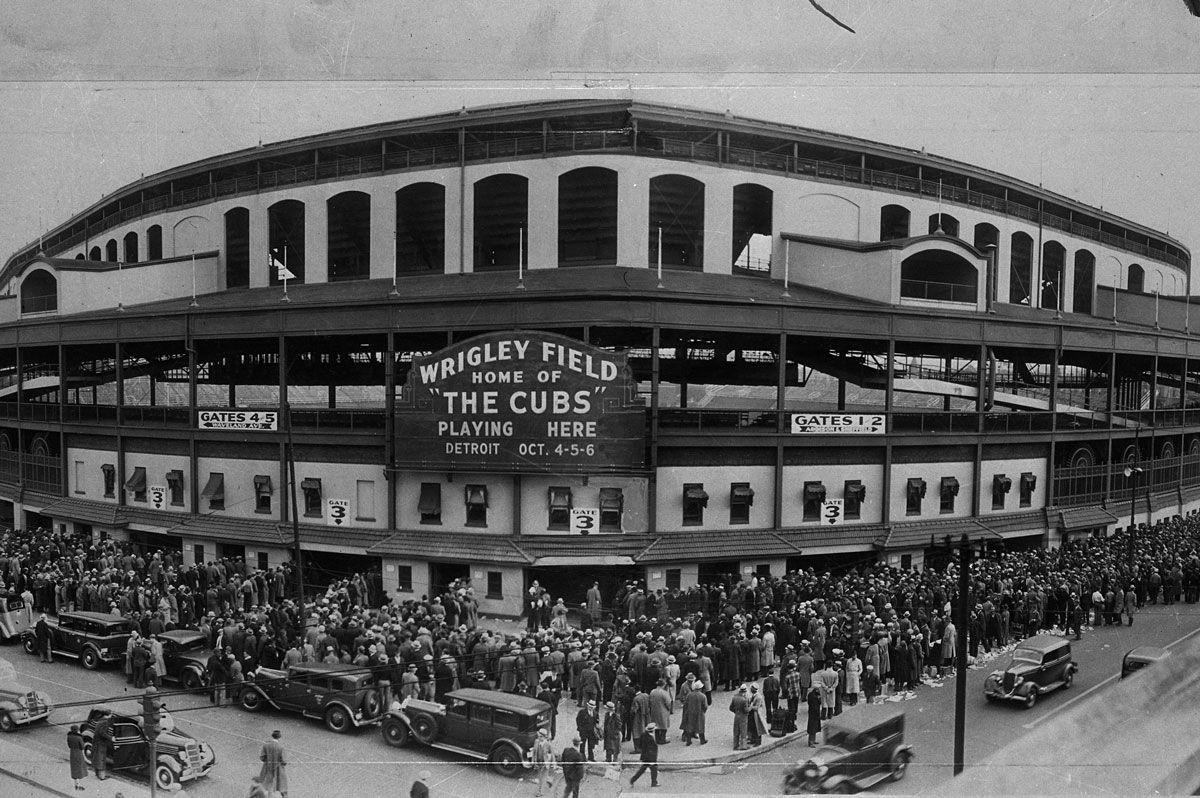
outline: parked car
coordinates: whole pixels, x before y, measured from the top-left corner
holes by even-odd
[[[15,731],[18,727],[48,718],[52,708],[51,702],[47,696],[21,683],[12,663],[0,658],[0,731],[7,732]]]
[[[122,712],[109,707],[92,707],[87,720],[79,727],[84,739],[84,754],[88,761],[92,761],[95,730],[104,712],[112,712],[111,719],[113,741],[108,759],[111,771],[135,773],[153,778],[157,787],[171,791],[178,784],[191,781],[208,775],[216,762],[214,751],[207,744],[176,728],[159,732],[155,744],[156,758],[151,762],[149,744],[140,715],[136,711]]]
[[[180,684],[184,688],[190,690],[198,690],[208,685],[207,663],[214,650],[208,647],[207,638],[199,632],[188,630],[171,630],[159,634],[158,639],[163,647],[163,656],[166,672],[161,678]]]
[[[1126,653],[1123,658],[1120,678],[1124,679],[1149,665],[1164,659],[1170,655],[1170,651],[1164,648],[1151,646],[1139,646]]]
[[[24,601],[19,595],[7,594],[0,594],[0,641],[13,641],[21,638],[26,631],[33,629],[34,623],[31,619],[32,615],[28,612]]]
[[[377,723],[383,711],[381,694],[371,673],[339,664],[308,663],[281,670],[258,667],[241,686],[240,702],[243,709],[254,713],[268,706],[284,711],[297,712],[306,717],[323,720],[327,728],[341,734],[352,728]]]
[[[87,612],[64,612],[55,617],[47,617],[51,638],[51,647],[54,655],[76,658],[89,670],[94,670],[107,663],[123,661],[129,636],[134,627],[130,620],[103,613]],[[38,654],[35,633],[31,630],[22,634],[23,649],[30,654]]]
[[[828,722],[824,734],[824,743],[805,760],[789,768],[784,777],[783,793],[787,795],[830,792],[854,792],[869,788],[885,780],[898,781],[904,778],[914,753],[911,746],[904,743],[904,712],[896,708],[868,707],[866,711],[843,714]]]
[[[1010,664],[1006,669],[993,671],[985,681],[985,698],[990,702],[1005,700],[1022,702],[1026,708],[1033,708],[1040,696],[1059,688],[1069,688],[1073,683],[1078,667],[1073,661],[1069,642],[1062,637],[1046,634],[1032,636],[1016,645]]]
[[[531,765],[530,754],[540,728],[550,729],[552,709],[549,704],[529,697],[481,689],[467,688],[448,692],[445,704],[409,698],[385,714],[380,726],[384,741],[395,747],[407,745],[410,740],[472,758],[487,761],[502,775],[513,776]]]

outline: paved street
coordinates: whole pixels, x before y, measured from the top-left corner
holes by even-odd
[[[454,755],[414,747],[397,750],[384,745],[373,727],[338,737],[319,724],[272,712],[254,716],[236,707],[214,708],[201,696],[177,696],[167,700],[179,727],[209,742],[217,753],[218,765],[212,776],[186,788],[189,795],[204,798],[243,794],[259,766],[259,746],[273,727],[281,729],[288,756],[292,796],[365,796],[403,793],[421,768],[430,769],[435,796],[534,795],[535,785],[497,777],[478,762],[455,761]],[[1200,605],[1150,606],[1137,617],[1134,627],[1102,628],[1089,633],[1073,648],[1080,670],[1074,687],[1045,697],[1033,710],[986,703],[981,692],[984,678],[1004,657],[969,672],[967,755],[968,766],[1080,701],[1098,698],[1115,683],[1121,657],[1127,649],[1144,644],[1167,645],[1190,635],[1200,627]],[[902,702],[907,714],[907,736],[917,756],[904,783],[882,787],[884,793],[921,793],[952,777],[954,682],[948,679],[942,688],[923,687],[914,700]],[[809,751],[802,741],[782,747],[747,762],[695,771],[661,773],[659,792],[682,794],[767,794],[778,791],[783,769]],[[0,652],[14,663],[25,682],[49,693],[57,703],[110,700],[127,695],[122,675],[115,671],[89,672],[69,660],[45,665],[11,645]],[[87,706],[55,710],[53,726],[39,726],[4,739],[28,750],[30,757],[66,758],[65,725],[86,715]],[[619,795],[622,787],[591,774],[583,786],[586,796]],[[728,724],[727,693],[717,693],[708,723]],[[877,709],[860,706],[846,711],[868,713]],[[663,749],[663,762],[669,761],[672,748]],[[648,775],[636,787],[649,786]]]

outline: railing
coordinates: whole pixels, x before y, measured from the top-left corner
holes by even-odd
[[[11,483],[19,481],[26,487],[36,491],[53,494],[60,493],[62,488],[62,467],[59,458],[55,456],[44,456],[27,453],[20,453],[13,451],[1,451],[0,456],[0,480]]]
[[[39,296],[27,295],[21,297],[21,313],[23,314],[47,312],[57,310],[58,301],[56,294]]]
[[[698,431],[711,430],[748,429],[760,429],[773,432],[777,429],[779,414],[775,411],[710,409],[659,408],[659,428],[675,430],[685,429]]]
[[[901,298],[911,298],[927,300],[956,302],[973,304],[977,303],[977,290],[975,286],[951,283],[910,279],[901,279]]]
[[[1127,511],[1128,503],[1136,495],[1139,500],[1148,492],[1157,492],[1180,486],[1189,487],[1200,485],[1200,455],[1185,456],[1141,461],[1133,465],[1138,469],[1125,476],[1126,463],[1113,463],[1077,468],[1054,468],[1055,502],[1065,506],[1092,503],[1105,499],[1109,502],[1108,510],[1116,515]]]
[[[292,427],[313,430],[337,430],[341,431],[368,430],[380,430],[386,427],[386,413],[383,409],[375,410],[349,409],[350,410],[326,409],[322,410],[292,410]]]
[[[121,423],[125,425],[167,426],[191,425],[192,414],[188,406],[132,406],[126,405],[121,408]]]
[[[62,423],[77,423],[84,424],[105,423],[118,424],[118,408],[114,405],[67,404],[62,407]]]

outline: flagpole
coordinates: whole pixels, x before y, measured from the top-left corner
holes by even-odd
[[[391,278],[392,286],[388,296],[393,297],[398,297],[399,293],[397,287],[397,280],[398,258],[396,254],[398,249],[397,239],[398,237],[398,232],[393,230],[393,265]]]
[[[124,312],[123,301],[123,288],[122,263],[118,258],[117,264],[118,272],[118,306],[117,310],[120,312]]]
[[[196,270],[195,253],[193,250],[192,257],[192,261],[191,265],[192,269],[192,297],[189,307],[197,307],[198,303],[196,297],[197,292],[196,279]]]
[[[518,289],[524,289],[523,269],[524,251],[524,242],[523,235],[524,229],[522,225],[519,229],[518,267]]]
[[[789,289],[790,273],[790,239],[785,238],[784,280],[783,291],[781,297],[790,297]]]
[[[284,268],[282,277],[283,281],[284,294],[282,300],[284,302],[290,302],[290,299],[288,295],[288,277],[290,273],[287,267],[287,246],[285,242],[283,246],[283,266]]]
[[[657,229],[658,233],[657,248],[657,288],[664,288],[663,283],[662,270],[663,266],[662,251],[662,228],[660,224]]]

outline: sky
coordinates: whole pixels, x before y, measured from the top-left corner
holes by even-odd
[[[927,151],[1005,173],[1164,231],[1200,253],[1200,159],[1193,151],[1200,124],[1200,19],[1189,15],[1182,0],[820,0],[819,5],[851,29],[845,31],[806,0],[545,0],[425,3],[408,0],[158,0],[4,0],[0,31],[0,254],[4,259],[48,229],[138,177],[216,154],[297,136],[483,104],[579,97],[620,97],[688,106],[832,131]]]

